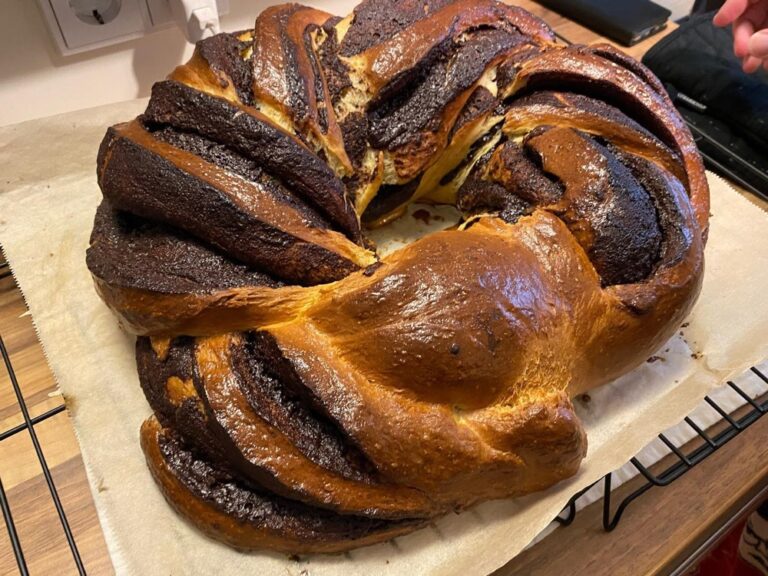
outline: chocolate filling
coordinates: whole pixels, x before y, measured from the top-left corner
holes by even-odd
[[[354,18],[340,46],[340,54],[347,57],[360,53],[372,47],[387,41],[409,26],[451,3],[454,0],[432,0],[428,2],[414,2],[410,0],[365,0],[354,8]]]
[[[303,241],[277,227],[281,223],[262,220],[250,209],[250,205],[238,197],[238,191],[225,186],[213,186],[196,175],[180,168],[164,157],[148,150],[111,127],[103,142],[99,154],[99,181],[103,194],[115,207],[155,221],[159,221],[181,229],[222,250],[232,257],[256,268],[270,271],[282,279],[301,284],[315,284],[340,279],[356,269],[356,265],[336,253],[314,243]],[[263,194],[266,202],[271,193],[269,189],[254,183],[258,188],[249,188],[248,193]],[[273,198],[279,205],[281,198]]]
[[[653,163],[638,156],[611,149],[618,159],[629,169],[637,180],[649,193],[655,205],[660,228],[663,234],[663,239],[659,259],[664,266],[672,266],[680,261],[691,244],[692,238],[692,233],[690,229],[685,223],[681,210],[670,191],[670,187],[679,187],[685,195],[685,190],[680,182]]]
[[[249,105],[253,105],[253,96],[252,92],[253,80],[252,68],[242,57],[242,52],[247,48],[247,43],[239,40],[234,34],[221,33],[200,41],[195,45],[199,54],[208,64],[213,71],[219,71],[225,74],[232,82],[238,95],[243,103]]]
[[[377,476],[375,470],[363,454],[348,440],[339,427],[324,416],[325,410],[316,399],[309,397],[310,392],[301,382],[290,364],[282,355],[272,336],[266,332],[253,332],[246,335],[244,345],[236,348],[233,355],[233,373],[238,375],[241,388],[246,396],[254,413],[279,430],[311,461],[344,477],[365,482],[375,482]]]
[[[620,110],[621,112],[661,140],[665,145],[673,150],[677,150],[675,138],[670,130],[661,119],[631,96],[627,94],[623,88],[609,81],[592,80],[581,75],[555,69],[551,71],[545,71],[534,74],[529,77],[524,89],[516,93],[513,98],[517,99],[536,92],[547,91],[565,91],[571,93],[581,94],[588,99],[597,96],[606,103]]]
[[[255,161],[241,155],[222,144],[217,143],[195,133],[181,132],[169,126],[155,129],[152,133],[154,138],[196,155],[211,163],[226,169],[248,180],[259,184],[270,191],[271,195],[275,196],[298,212],[306,219],[310,226],[321,229],[331,229],[332,227],[328,220],[309,205],[298,198],[287,189],[275,178],[270,175]]]
[[[346,199],[344,186],[329,167],[319,158],[299,142],[265,119],[245,111],[222,99],[213,97],[176,82],[164,81],[153,85],[151,100],[143,117],[150,124],[168,125],[185,132],[193,132],[226,146],[246,158],[264,167],[266,171],[281,180],[284,185],[320,211],[353,239],[360,239],[360,229],[355,213]]]
[[[297,54],[299,50],[305,50],[307,46],[298,46],[288,37],[286,30],[289,17],[295,13],[308,8],[298,5],[289,6],[280,13],[280,26],[281,44],[283,51],[282,69],[288,83],[290,99],[289,106],[294,113],[294,117],[300,126],[307,119],[311,105],[308,85],[312,79],[305,77],[299,68],[297,60]],[[315,95],[319,100],[322,92]],[[254,42],[259,41],[254,37]]]
[[[171,398],[168,388],[168,379],[176,378],[184,382],[193,380],[195,372],[194,339],[189,337],[177,337],[170,342],[166,358],[160,360],[152,347],[150,339],[146,337],[138,337],[136,344],[136,361],[140,383],[146,399],[158,419],[164,427],[171,428],[180,435],[186,445],[200,456],[214,463],[219,467],[233,473],[216,439],[209,431],[205,413],[197,397],[186,397],[181,400]]]
[[[269,62],[266,72],[257,66],[260,60],[254,57],[254,80],[260,83],[262,74],[275,74],[275,67],[282,79],[272,78],[265,79],[267,83],[283,83],[289,101],[280,103],[291,111],[293,120],[302,128],[308,118],[311,104],[308,87],[310,79],[304,77],[298,63],[298,50],[304,50],[304,46],[297,46],[294,40],[287,33],[290,19],[299,12],[312,9],[296,4],[285,4],[260,14],[256,21],[253,42],[255,54],[261,41],[267,46],[267,53],[261,55],[267,59],[278,58],[277,62]],[[254,87],[258,98],[259,92],[259,84]]]
[[[163,430],[156,439],[165,465],[171,473],[190,493],[193,497],[201,499],[225,515],[259,530],[267,530],[286,538],[307,544],[317,541],[352,540],[393,529],[399,531],[411,525],[415,528],[420,524],[413,521],[388,521],[338,514],[314,508],[280,497],[262,489],[248,489],[228,473],[196,455],[168,430]]]
[[[315,25],[308,26],[303,35],[303,47],[309,59],[312,70],[315,97],[317,106],[318,124],[323,133],[327,133],[328,129],[328,116],[325,103],[327,94],[323,80],[322,70],[312,44],[311,33],[316,32],[320,28]]]
[[[665,98],[667,97],[667,93],[659,79],[646,67],[641,63],[609,45],[597,45],[580,47],[583,51],[592,53],[621,66],[628,70],[640,78],[648,85]]]
[[[444,175],[440,181],[440,185],[446,185],[452,181],[457,175],[473,161],[477,152],[497,135],[500,128],[498,125],[493,127],[474,142],[471,146],[468,152],[458,165]]]
[[[483,213],[497,213],[500,218],[513,225],[521,216],[530,213],[531,205],[520,198],[512,194],[503,186],[497,183],[479,178],[471,175],[463,184],[459,191],[457,206],[464,214],[470,216]]]
[[[446,106],[479,79],[491,61],[498,55],[525,41],[524,36],[499,29],[478,29],[460,44],[456,44],[451,40],[438,45],[418,68],[406,79],[394,80],[395,88],[385,88],[377,99],[369,108],[369,140],[374,147],[392,150],[404,145],[418,137],[422,130],[435,130],[439,127],[440,117]]]
[[[360,170],[368,145],[367,139],[368,125],[368,120],[366,115],[361,112],[354,112],[347,115],[339,125],[343,137],[345,149],[350,160],[356,169]]]
[[[543,90],[516,99],[510,103],[507,109],[512,110],[519,108],[542,106],[548,106],[559,109],[575,108],[606,119],[616,124],[625,126],[650,138],[657,139],[652,133],[622,112],[621,110],[602,101],[579,93],[559,91]]]
[[[538,205],[547,205],[557,202],[563,194],[563,187],[561,183],[548,177],[542,169],[539,157],[528,147],[522,148],[513,141],[506,141],[494,151],[497,170],[492,171],[489,177],[500,182],[508,192],[530,203]]]
[[[604,286],[638,282],[647,277],[655,268],[660,256],[662,236],[654,204],[649,193],[637,180],[632,173],[608,148],[586,134],[573,130],[555,128],[541,131],[526,140],[525,146],[542,157],[544,170],[562,182],[568,204],[555,206],[554,210],[563,220],[587,253],[601,279]]]
[[[327,35],[325,41],[318,47],[318,54],[320,61],[320,65],[325,77],[327,88],[333,104],[337,103],[346,89],[352,86],[347,66],[339,59],[339,48],[335,26],[340,20],[340,18],[332,18],[323,25],[323,29]]]
[[[541,49],[536,46],[529,45],[522,47],[512,55],[506,58],[499,65],[497,69],[496,80],[498,88],[502,90],[512,83],[515,79],[519,70],[520,65],[526,60],[536,55],[541,53]]]
[[[387,184],[380,187],[377,194],[368,206],[362,216],[363,222],[371,222],[391,212],[408,201],[413,195],[417,189],[421,180],[421,175],[419,177],[405,184]]]
[[[280,286],[281,282],[264,273],[234,261],[189,235],[166,225],[150,222],[127,213],[115,211],[105,199],[97,210],[86,261],[88,267],[94,275],[111,285],[173,294],[202,293],[243,286]]]
[[[479,86],[474,90],[464,106],[455,123],[451,130],[448,141],[450,142],[457,131],[468,123],[493,109],[497,103],[496,97],[485,87]]]

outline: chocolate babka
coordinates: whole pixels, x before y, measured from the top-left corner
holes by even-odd
[[[294,3],[270,8],[258,16],[253,30],[215,36],[198,43],[193,58],[154,86],[145,114],[109,129],[98,154],[98,181],[103,193],[86,259],[99,293],[126,329],[138,335],[136,354],[141,385],[154,414],[142,427],[141,440],[150,470],[171,506],[206,533],[241,549],[268,548],[290,553],[343,551],[415,530],[439,515],[485,500],[517,496],[546,488],[576,473],[588,446],[570,398],[617,377],[646,360],[679,326],[699,293],[708,220],[708,187],[694,141],[657,79],[644,67],[608,45],[563,47],[544,23],[521,9],[491,0],[366,0],[344,19]],[[382,257],[364,231],[397,219],[413,201],[455,205],[464,216],[460,226],[426,236]]]

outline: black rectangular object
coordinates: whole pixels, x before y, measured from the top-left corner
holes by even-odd
[[[715,170],[755,194],[768,199],[768,89],[768,73],[761,71],[751,74],[743,73],[741,60],[733,54],[733,36],[730,28],[718,28],[712,25],[712,13],[693,16],[681,23],[680,27],[652,47],[643,58],[643,63],[651,69],[664,84],[681,114],[690,128],[708,168]]]
[[[539,4],[551,9],[587,27],[600,34],[627,46],[631,46],[666,28],[671,12],[649,0],[626,0],[621,2],[614,0],[537,0]]]

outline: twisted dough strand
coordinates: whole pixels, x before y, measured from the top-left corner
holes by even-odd
[[[569,398],[633,369],[673,334],[695,301],[700,286],[708,216],[708,192],[701,161],[690,134],[654,75],[610,46],[561,47],[547,26],[523,10],[490,0],[366,0],[344,19],[294,4],[270,8],[260,15],[253,30],[202,41],[191,60],[155,86],[147,111],[135,121],[109,129],[99,154],[98,174],[105,201],[97,215],[88,261],[99,293],[127,329],[138,334],[137,359],[142,385],[155,414],[141,430],[149,466],[171,504],[204,531],[239,548],[334,552],[379,541],[420,527],[429,518],[482,501],[541,490],[575,473],[588,445]],[[361,230],[395,219],[415,200],[456,204],[466,218],[461,228],[434,233],[380,259]]]

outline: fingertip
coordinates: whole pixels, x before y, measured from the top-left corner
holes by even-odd
[[[722,17],[720,12],[717,12],[713,18],[713,25],[717,27],[726,27],[726,26],[731,23],[725,19],[727,18],[723,15]]]
[[[748,20],[739,18],[734,24],[733,30],[734,44],[734,52],[737,57],[744,58],[750,54],[749,49],[749,41],[754,32],[754,26],[752,22]]]
[[[743,61],[742,69],[745,73],[750,74],[754,73],[760,68],[763,63],[761,59],[751,56],[747,56]]]
[[[727,15],[721,10],[714,15],[712,23],[717,27],[725,27],[729,25],[734,19],[729,19]]]
[[[723,27],[734,22],[738,18],[745,12],[749,4],[748,0],[727,0],[713,18],[713,23],[717,26]]]
[[[768,57],[768,31],[764,30],[756,33],[751,36],[748,41],[748,51],[750,55],[762,59]]]

